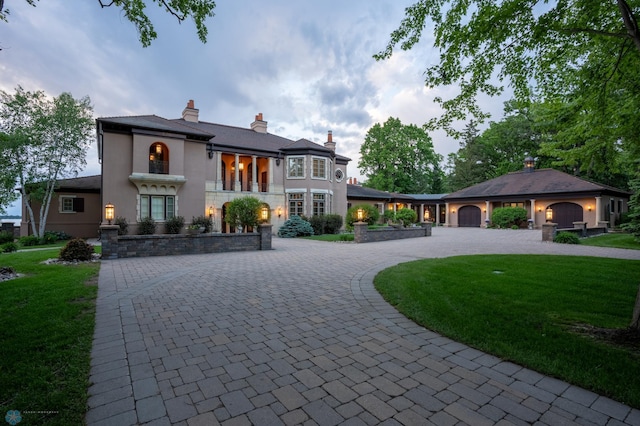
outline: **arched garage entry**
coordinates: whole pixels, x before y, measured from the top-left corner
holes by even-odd
[[[479,207],[469,205],[459,208],[458,213],[458,227],[481,227],[481,211]]]
[[[559,202],[561,203],[556,203],[549,206],[552,210],[552,222],[557,223],[559,229],[568,228],[574,228],[573,222],[583,221],[583,207],[577,204],[569,202]]]

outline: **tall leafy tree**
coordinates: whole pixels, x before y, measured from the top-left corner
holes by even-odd
[[[376,123],[367,133],[365,140],[360,149],[361,158],[358,164],[358,168],[367,178],[366,185],[379,190],[406,193],[431,193],[435,174],[439,172],[438,165],[441,160],[440,156],[435,153],[431,139],[426,131],[414,125],[403,125],[399,119],[391,117],[383,124]]]
[[[214,16],[215,1],[211,0],[152,0],[152,2],[176,18],[180,23],[191,17],[194,21],[199,39],[204,43],[206,43],[208,31],[204,21],[209,17]],[[145,47],[149,46],[153,40],[157,38],[157,34],[154,27],[145,10],[147,1],[141,0],[97,0],[101,8],[114,7],[121,9],[127,19],[134,24],[138,31],[141,44]],[[0,20],[8,21],[9,9],[4,9],[4,0],[0,0]],[[24,0],[32,6],[36,6],[37,0]]]
[[[30,220],[33,234],[43,238],[49,210],[58,179],[77,176],[86,164],[86,153],[92,139],[94,127],[90,99],[86,97],[76,100],[67,92],[51,100],[42,91],[30,92],[19,86],[13,95],[0,90],[0,132],[4,133],[0,147],[2,161],[12,166],[0,169],[0,182],[11,182],[20,189],[24,205]],[[41,206],[37,212],[39,225],[36,229],[34,206]],[[1,199],[11,198],[5,194]]]

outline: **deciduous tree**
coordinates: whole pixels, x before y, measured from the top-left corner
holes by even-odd
[[[42,91],[28,92],[19,86],[13,95],[0,90],[0,131],[6,135],[0,148],[3,161],[12,166],[0,169],[0,181],[12,183],[19,188],[32,228],[32,233],[42,238],[44,234],[50,205],[58,179],[77,176],[86,164],[86,153],[91,141],[94,129],[90,99],[86,97],[76,100],[67,92],[51,100]],[[38,213],[38,229],[36,225],[34,207],[36,203],[40,205]]]
[[[194,21],[199,39],[205,44],[208,31],[204,21],[209,17],[214,16],[215,1],[211,0],[152,0],[153,3],[175,17],[180,23],[191,17]],[[145,10],[147,1],[141,0],[97,0],[101,8],[114,7],[121,9],[127,19],[134,24],[138,31],[141,44],[147,48],[157,36],[155,29]],[[7,21],[10,10],[4,8],[4,0],[0,0],[0,20]],[[24,0],[30,5],[35,6],[38,0]]]
[[[367,133],[365,140],[360,149],[361,158],[358,164],[358,169],[367,176],[366,186],[385,191],[408,193],[430,193],[434,179],[434,173],[440,171],[437,165],[441,160],[440,156],[435,153],[430,136],[422,129],[414,125],[403,125],[398,118],[390,118],[382,125],[376,123]]]

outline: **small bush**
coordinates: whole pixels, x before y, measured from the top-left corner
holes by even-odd
[[[35,246],[39,244],[40,240],[37,236],[33,235],[28,235],[30,236],[24,236],[19,238],[19,244],[24,247],[31,246]]]
[[[553,241],[556,243],[569,244],[580,244],[580,240],[578,236],[576,234],[568,232],[560,232],[555,236]]]
[[[6,242],[0,245],[0,252],[1,252],[5,253],[16,252],[18,248],[18,246],[15,242],[11,241],[12,242]]]
[[[149,217],[144,217],[138,224],[138,234],[141,235],[151,235],[155,233],[156,227],[156,223],[153,218]]]
[[[326,215],[313,216],[309,218],[302,217],[303,219],[308,221],[311,225],[314,231],[314,235],[333,234],[338,234],[342,226],[343,221],[341,216],[336,214],[328,214]]]
[[[340,234],[339,239],[341,241],[354,241],[354,234]]]
[[[396,213],[396,220],[401,223],[405,227],[406,227],[417,221],[417,213],[413,209],[405,208],[401,208]]]
[[[165,224],[165,232],[169,234],[179,234],[181,231],[184,225],[184,217],[180,216],[174,216],[166,221]]]
[[[125,217],[119,216],[118,215],[115,219],[115,224],[119,226],[118,233],[118,235],[127,235],[128,231],[128,223]]]
[[[56,233],[51,231],[46,231],[41,241],[39,242],[42,244],[52,244],[58,241],[58,237]]]
[[[527,210],[520,207],[501,207],[493,210],[491,219],[493,224],[500,228],[506,229],[511,228],[515,225],[515,229],[520,228],[522,224],[527,222]]]
[[[87,243],[83,239],[77,238],[71,240],[60,250],[59,257],[61,260],[68,261],[86,261],[91,260],[94,250],[93,246]]]
[[[310,223],[301,218],[300,216],[294,215],[284,223],[284,225],[280,228],[278,232],[278,236],[284,238],[294,238],[300,236],[307,236],[314,235],[314,231]]]
[[[0,244],[2,244],[15,241],[14,240],[14,235],[11,233],[5,231],[1,231],[3,232],[0,232]]]
[[[357,213],[358,209],[363,209],[364,217],[363,221],[370,225],[374,224],[379,220],[380,214],[377,208],[369,204],[359,204],[355,205],[348,209],[346,219],[345,217],[346,225],[347,229],[353,229],[353,223],[358,221],[357,217]]]
[[[193,225],[197,225],[201,227],[204,227],[204,232],[207,233],[213,232],[213,223],[211,219],[207,217],[203,216],[199,216],[197,217],[193,217],[191,223]]]

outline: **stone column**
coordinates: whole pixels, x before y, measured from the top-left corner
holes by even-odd
[[[260,250],[272,250],[272,224],[258,224],[258,231],[260,235]]]
[[[536,210],[535,199],[530,199],[531,209],[531,213],[532,227],[535,228],[536,226]]]
[[[255,156],[252,156],[252,183],[251,181],[252,192],[258,192],[259,188],[258,186],[257,173],[257,156],[253,155]]]
[[[223,186],[222,179],[223,181],[222,172],[222,152],[215,152],[214,154],[216,158],[216,176],[215,189],[218,190],[223,190]]]
[[[604,220],[602,208],[602,197],[598,196],[595,198],[596,208],[595,206],[596,212],[596,216],[595,220],[596,226],[600,226],[600,222]]]
[[[445,226],[450,226],[449,220],[450,216],[450,210],[449,203],[445,203]]]
[[[432,235],[432,222],[422,222],[421,225],[424,229],[425,227],[425,236],[427,236],[427,237]]]
[[[557,232],[557,223],[544,223],[542,226],[542,241],[545,242],[553,242],[553,240]]]
[[[418,219],[418,222],[424,222],[424,204],[420,204]]]
[[[234,177],[234,190],[238,193],[241,189],[241,185],[239,179],[239,154],[235,154],[235,158]]]
[[[490,218],[490,201],[486,200],[488,201],[485,201],[485,227],[489,228]]]
[[[102,259],[118,259],[118,235],[119,225],[101,225],[100,228],[101,233]]]
[[[368,226],[366,222],[356,222],[353,224],[354,228],[354,241],[357,243],[366,243],[368,239],[367,236],[367,226]]]
[[[436,224],[437,227],[440,222],[439,223],[440,213],[440,203],[437,203],[436,206],[435,216],[434,220]]]

